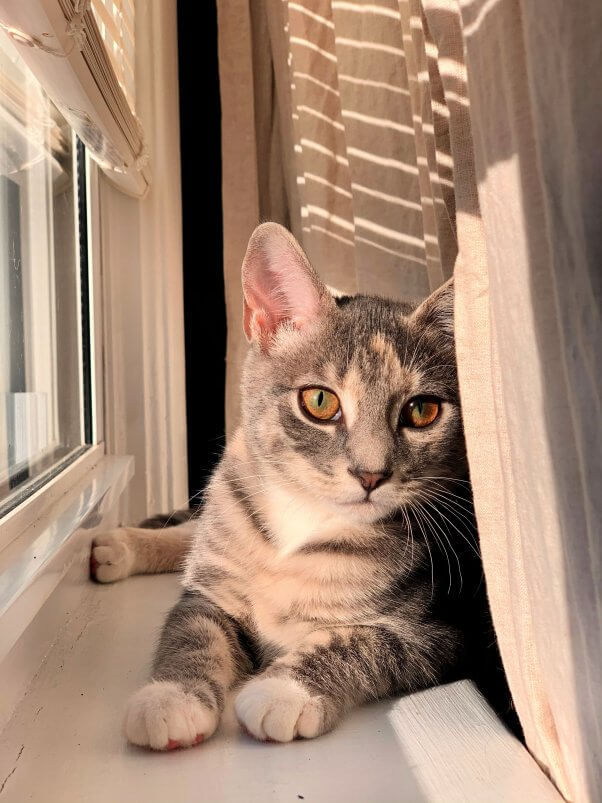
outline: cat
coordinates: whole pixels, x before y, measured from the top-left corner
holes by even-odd
[[[96,580],[110,582],[134,573],[184,570],[182,597],[167,617],[153,663],[151,682],[134,694],[128,705],[125,728],[130,743],[159,750],[189,746],[208,739],[217,728],[227,693],[236,688],[235,710],[241,726],[256,739],[283,742],[325,734],[353,706],[462,677],[475,651],[474,633],[488,631],[460,404],[453,337],[453,283],[449,281],[418,306],[365,295],[335,297],[320,280],[297,241],[282,226],[266,222],[253,232],[243,264],[244,330],[251,343],[241,384],[242,422],[208,484],[200,513],[182,512],[147,523],[146,528],[123,528],[96,538],[91,558]]]

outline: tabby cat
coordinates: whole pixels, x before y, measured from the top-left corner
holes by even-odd
[[[152,680],[130,699],[125,732],[132,743],[159,750],[196,744],[216,731],[228,691],[236,687],[235,711],[242,726],[257,739],[287,742],[298,737],[313,738],[331,729],[351,706],[447,681],[463,674],[473,649],[467,617],[482,614],[482,589],[456,373],[453,334],[453,288],[449,282],[418,307],[377,297],[334,297],[318,277],[295,239],[282,227],[267,222],[252,234],[242,269],[245,332],[251,344],[242,379],[242,425],[229,443],[207,488],[201,513],[163,520],[164,530],[123,528],[96,538],[92,559],[95,578],[106,583],[134,573],[184,570],[182,596],[167,617],[153,664]]]

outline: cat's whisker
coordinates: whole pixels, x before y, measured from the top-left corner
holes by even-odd
[[[473,510],[462,507],[458,502],[448,496],[443,496],[441,492],[429,490],[424,492],[429,494],[429,498],[435,500],[451,513],[450,514],[462,519],[475,534],[477,533],[477,528]]]
[[[426,527],[435,540],[436,544],[438,545],[445,556],[447,561],[449,579],[448,594],[451,593],[452,583],[452,578],[451,565],[447,551],[444,544],[441,539],[432,527],[432,525],[426,517],[426,511],[419,504],[415,510],[416,514],[422,519]]]
[[[464,515],[465,518],[475,524],[476,522],[474,508],[465,498],[449,492],[444,489],[436,487],[428,487],[423,489],[423,492],[428,493],[432,496],[444,500]]]
[[[455,557],[458,567],[460,582],[459,592],[461,593],[463,585],[463,580],[460,560],[455,549],[454,548],[448,534],[446,534],[441,526],[437,521],[433,514],[429,512],[426,508],[422,508],[422,512],[429,518],[434,526],[436,526],[439,531],[446,541]],[[448,592],[451,592],[452,583],[451,578],[451,567],[450,570],[450,583]],[[449,566],[449,557],[448,559],[448,568]]]
[[[406,520],[411,540],[411,553],[410,562],[413,567],[414,564],[414,539],[413,530],[408,513],[404,506],[403,510]]]
[[[411,359],[409,365],[407,365],[407,371],[411,370],[414,366],[414,362],[416,358],[418,353],[418,349],[423,339],[429,330],[426,327],[422,332],[417,341],[415,345],[413,354]]]
[[[450,498],[457,505],[463,509],[474,519],[474,506],[472,503],[472,497],[457,493],[448,488],[444,484],[437,481],[428,480],[429,484],[428,488],[429,492],[435,492]]]
[[[401,512],[404,518],[406,527],[406,542],[403,555],[402,556],[402,560],[404,559],[410,544],[411,532],[411,527],[409,519],[405,508],[401,508]],[[413,540],[412,543],[412,553],[411,564],[413,564]]]
[[[420,480],[424,479],[441,480],[445,480],[450,482],[461,483],[470,486],[471,482],[469,480],[465,480],[458,478],[446,476],[429,476],[423,475],[418,478]]]
[[[461,587],[463,580],[462,582],[461,562],[456,550],[453,545],[451,534],[447,526],[447,522],[445,518],[442,519],[444,520],[438,524],[444,528],[446,533],[448,543],[450,547],[456,556],[459,571],[461,580]],[[431,515],[435,516],[436,508],[433,509],[432,505],[430,504],[430,500],[427,500],[426,503],[428,508],[429,508],[433,511]]]
[[[475,547],[474,543],[470,539],[440,510],[439,511],[436,507],[433,509],[437,510],[440,516],[447,521],[450,525],[470,547],[480,561],[481,557],[479,551]],[[425,503],[433,506],[433,502],[427,502]]]
[[[428,538],[425,531],[420,519],[417,516],[416,520],[422,532],[424,539],[425,544],[427,548],[429,556],[431,569],[431,601],[434,596],[434,565],[431,551],[430,546],[428,542]],[[416,513],[416,508],[412,507],[413,512]]]
[[[436,487],[441,489],[459,499],[469,505],[472,505],[472,495],[470,487],[464,487],[452,489],[448,484],[440,480],[428,478],[421,478],[421,482],[426,482]]]
[[[473,519],[469,518],[462,512],[448,505],[446,500],[432,495],[429,498],[429,502],[439,513],[443,518],[445,510],[453,520],[460,526],[469,528],[463,534],[467,540],[478,548],[478,532]]]

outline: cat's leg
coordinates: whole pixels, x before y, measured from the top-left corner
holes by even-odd
[[[113,582],[135,574],[173,572],[181,570],[195,530],[194,520],[190,520],[176,526],[159,529],[132,527],[123,527],[103,533],[95,537],[93,542],[90,563],[92,576],[97,580],[104,583]]]
[[[252,735],[261,740],[287,742],[297,737],[312,738],[332,729],[344,712],[355,705],[431,685],[439,679],[441,666],[437,666],[437,648],[429,655],[433,643],[428,637],[424,646],[409,643],[388,629],[379,627],[354,627],[315,631],[295,650],[275,660],[264,672],[248,681],[238,694],[234,705],[239,721]]]
[[[216,728],[224,706],[225,695],[232,685],[248,675],[253,663],[239,642],[239,626],[200,593],[186,591],[171,611],[165,623],[153,664],[152,681],[133,695],[129,702],[125,724],[127,739],[134,744],[159,750],[190,746],[205,740],[211,736]]]

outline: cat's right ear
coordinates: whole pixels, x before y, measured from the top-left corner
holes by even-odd
[[[256,228],[250,239],[242,267],[242,281],[244,301],[243,321],[246,338],[256,342],[266,351],[280,325],[288,325],[300,329],[308,325],[320,315],[325,313],[334,303],[332,297],[311,266],[305,254],[293,236],[283,227],[275,223],[265,223]]]
[[[444,334],[452,338],[454,333],[454,285],[452,276],[417,307],[413,315],[414,320],[420,327],[436,327]]]

